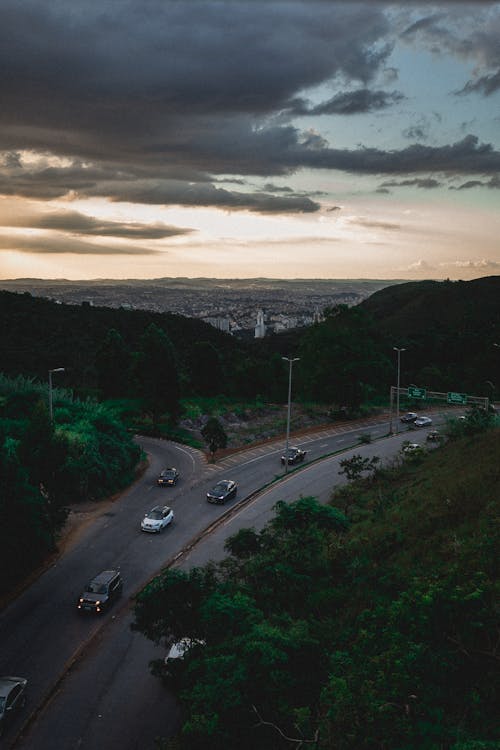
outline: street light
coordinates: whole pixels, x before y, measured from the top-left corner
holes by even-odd
[[[48,371],[49,379],[49,410],[50,422],[53,423],[53,410],[52,387],[52,373],[59,372],[64,372],[66,368],[60,367],[58,368],[53,368]]]
[[[288,455],[289,443],[290,427],[291,405],[291,395],[292,373],[293,362],[299,361],[300,358],[292,358],[282,357],[283,360],[289,362],[289,373],[288,396],[287,426],[286,439],[285,462],[285,473],[289,472],[288,471]]]
[[[396,418],[396,435],[399,431],[399,423],[400,401],[400,364],[401,352],[406,351],[405,348],[392,347],[397,353],[397,404],[396,409],[397,413]]]

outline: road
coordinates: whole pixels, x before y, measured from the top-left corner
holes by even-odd
[[[178,718],[175,702],[149,673],[147,662],[164,655],[164,647],[156,647],[131,629],[130,599],[158,570],[174,560],[182,550],[189,550],[177,560],[179,565],[197,565],[223,556],[224,539],[243,526],[263,526],[270,517],[271,509],[278,500],[294,500],[302,494],[327,500],[333,486],[344,480],[338,473],[338,462],[348,454],[317,460],[356,445],[355,452],[368,456],[378,455],[387,460],[398,451],[403,440],[415,437],[403,428],[400,435],[378,440],[388,432],[388,424],[368,420],[363,424],[341,426],[306,436],[299,443],[307,451],[306,464],[280,481],[275,481],[284,473],[279,461],[284,443],[264,445],[229,457],[214,466],[206,463],[198,452],[172,443],[146,438],[139,439],[151,462],[145,475],[83,533],[77,543],[0,615],[0,674],[21,674],[29,679],[28,705],[23,723],[12,726],[5,735],[4,746],[44,750],[88,749],[115,750],[154,749],[154,737],[172,733]],[[78,616],[74,605],[84,582],[102,569],[120,567],[124,581],[124,598],[102,618]],[[224,515],[233,502],[223,507],[208,504],[205,499],[206,490],[221,477],[238,480],[238,501],[251,496],[251,500],[199,543],[193,544],[204,529]],[[170,504],[175,512],[175,523],[160,535],[146,535],[138,528],[144,512],[159,502]],[[176,465],[182,476],[176,488],[157,488],[155,478],[166,465]],[[359,445],[359,435],[371,434],[374,444]]]

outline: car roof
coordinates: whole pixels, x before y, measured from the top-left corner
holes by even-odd
[[[0,696],[4,696],[9,693],[12,688],[16,685],[20,684],[24,684],[28,681],[25,678],[13,676],[0,676]]]
[[[108,581],[117,575],[120,572],[116,570],[105,570],[100,573],[92,579],[92,582],[96,582],[104,583]]]
[[[163,474],[172,472],[176,472],[176,468],[174,467],[170,467],[165,469],[160,473]]]

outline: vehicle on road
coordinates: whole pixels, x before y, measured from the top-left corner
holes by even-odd
[[[412,455],[421,451],[422,451],[422,447],[417,443],[408,443],[404,445],[403,444],[402,450],[403,454],[408,455]]]
[[[287,462],[289,466],[303,461],[307,452],[296,446],[293,446],[288,448],[281,457],[281,464],[285,465]]]
[[[174,518],[174,511],[168,506],[156,506],[147,513],[146,514],[141,522],[141,530],[150,533],[158,533],[171,524]]]
[[[418,417],[418,414],[414,412],[408,412],[401,417],[401,422],[406,423],[411,423],[415,421]]]
[[[21,677],[11,676],[2,676],[0,679],[0,737],[1,737],[7,724],[18,710],[25,705],[26,699],[26,693],[27,679]]]
[[[157,482],[157,486],[175,486],[177,483],[180,475],[176,468],[172,467],[163,470],[158,477]]]
[[[415,427],[426,427],[431,425],[433,420],[429,417],[425,416],[420,416],[413,423]]]
[[[432,442],[439,442],[441,438],[441,435],[439,431],[434,429],[435,430],[430,430],[428,434],[427,435],[426,440]]]
[[[116,570],[104,570],[88,583],[78,599],[77,605],[77,609],[82,612],[87,612],[101,613],[109,608],[115,599],[122,595],[123,583],[120,572]]]
[[[213,488],[207,492],[207,501],[211,503],[222,504],[228,500],[235,497],[237,492],[237,485],[235,481],[231,480],[220,480]]]

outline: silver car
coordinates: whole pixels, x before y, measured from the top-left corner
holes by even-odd
[[[158,533],[171,524],[174,518],[174,512],[170,507],[166,506],[160,507],[161,506],[156,506],[146,514],[141,523],[141,527],[142,531],[153,533]]]

